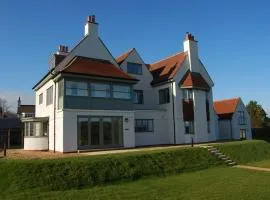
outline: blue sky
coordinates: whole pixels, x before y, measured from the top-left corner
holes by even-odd
[[[73,47],[83,36],[83,28],[87,15],[95,14],[99,27],[99,32],[101,37],[114,56],[116,56],[130,48],[135,47],[141,55],[147,64],[183,50],[183,40],[185,32],[189,31],[194,34],[199,43],[199,52],[201,59],[211,76],[215,84],[213,91],[215,99],[220,99],[240,96],[246,104],[249,100],[257,100],[269,113],[270,105],[269,79],[270,75],[270,11],[270,2],[264,1],[187,1],[169,1],[106,1],[102,0],[94,1],[34,1],[27,0],[23,1],[1,0],[0,5],[0,38],[1,64],[0,97],[5,97],[14,107],[18,95],[22,96],[23,103],[28,104],[34,102],[32,87],[48,70],[48,57],[57,49],[58,45],[63,44]]]

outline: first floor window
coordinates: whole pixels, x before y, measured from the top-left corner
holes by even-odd
[[[135,122],[135,132],[153,132],[154,130],[154,128],[153,119],[136,119]]]
[[[130,86],[120,85],[113,85],[113,98],[120,99],[130,99],[131,97],[131,90]]]
[[[95,83],[91,83],[91,96],[94,97],[98,97],[109,98],[110,96],[110,85],[108,84]]]
[[[185,126],[185,134],[194,134],[194,122],[192,121],[186,121],[184,122]]]
[[[39,96],[39,104],[42,104],[43,102],[43,94],[42,92]]]
[[[142,65],[141,64],[131,63],[128,62],[127,65],[127,71],[128,73],[137,74],[142,74]]]
[[[53,103],[53,86],[51,86],[51,87],[47,89],[46,94],[46,105],[49,105]]]
[[[66,81],[66,95],[71,96],[88,96],[88,84],[86,82],[72,81]]]
[[[137,104],[143,104],[143,100],[144,102],[143,97],[143,90],[134,90],[134,103]]]
[[[186,100],[193,100],[193,90],[191,89],[183,89],[183,98]]]
[[[167,88],[159,90],[159,104],[163,104],[171,102],[170,101],[170,99],[169,88]]]
[[[244,111],[238,111],[238,121],[239,125],[243,125],[246,124],[245,115],[244,116]]]

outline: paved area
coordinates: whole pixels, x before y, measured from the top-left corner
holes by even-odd
[[[255,167],[254,166],[240,165],[235,165],[234,167],[238,168],[247,169],[253,170],[260,171],[270,172],[270,168]]]

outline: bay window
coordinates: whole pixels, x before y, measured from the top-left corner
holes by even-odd
[[[130,86],[118,85],[113,85],[113,98],[120,99],[131,99],[131,90]]]

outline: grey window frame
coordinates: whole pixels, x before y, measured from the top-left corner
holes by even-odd
[[[195,127],[194,125],[194,121],[184,121],[184,126],[185,134],[195,134],[194,126]],[[187,130],[188,127],[188,132]],[[188,122],[188,126],[187,124]]]
[[[40,94],[39,95],[39,105],[43,104],[43,93],[42,93]]]
[[[46,104],[47,106],[52,104],[53,102],[53,86],[50,86],[46,91]]]
[[[159,92],[159,104],[165,104],[170,103],[170,92],[169,88],[163,88],[165,89],[161,89],[157,92]]]
[[[154,132],[154,120],[152,119],[135,119],[135,131],[136,133],[147,132]],[[144,124],[146,125],[146,129],[141,129],[144,127],[139,127],[137,126],[139,121],[141,121],[142,126]],[[149,127],[150,129],[149,123],[150,121],[152,124],[152,126],[150,130]]]
[[[133,74],[142,75],[142,64],[135,63],[129,62],[127,62],[127,72]]]
[[[134,90],[134,103],[137,104],[144,104],[144,94],[143,90]],[[136,103],[135,99],[136,101],[136,96],[138,101]]]
[[[183,99],[186,100],[193,100],[193,97],[194,91],[191,89],[184,88],[183,91]]]

